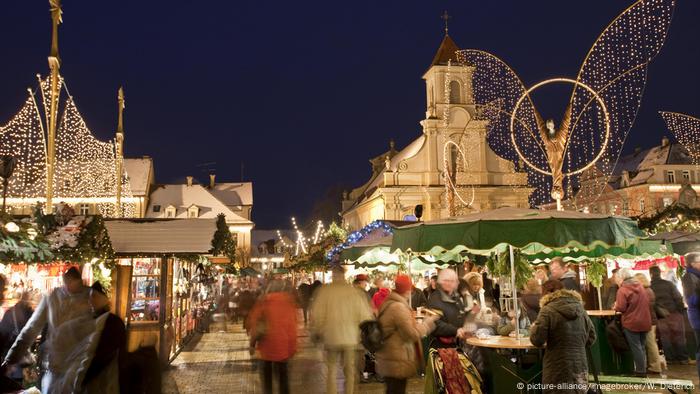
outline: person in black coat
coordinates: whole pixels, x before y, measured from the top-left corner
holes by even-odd
[[[431,334],[430,347],[437,348],[456,347],[456,338],[462,338],[467,334],[463,327],[465,316],[465,310],[462,298],[457,291],[458,283],[458,278],[456,272],[450,269],[445,269],[440,272],[438,279],[438,289],[431,294],[428,300],[427,308],[439,312],[441,315],[440,319],[436,320],[436,328]]]
[[[650,287],[654,293],[658,319],[657,328],[664,352],[665,357],[668,364],[689,364],[685,333],[685,307],[682,296],[676,286],[671,282],[661,278],[661,269],[657,266],[653,266],[649,268],[651,279]]]
[[[89,301],[92,310],[96,319],[104,314],[108,314],[93,358],[83,380],[83,386],[87,387],[95,384],[94,380],[104,373],[109,373],[107,369],[112,362],[116,361],[119,374],[117,378],[119,382],[119,393],[129,393],[124,373],[126,362],[127,353],[126,334],[125,326],[123,320],[114,314],[109,312],[109,300],[104,289],[99,282],[95,282],[91,287]],[[110,376],[110,380],[116,377]]]

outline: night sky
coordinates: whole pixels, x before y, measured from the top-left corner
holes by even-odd
[[[444,34],[440,16],[446,8],[451,15],[449,33],[460,47],[484,49],[504,59],[528,85],[552,76],[575,77],[582,61],[595,39],[611,20],[634,1],[629,0],[465,1],[240,1],[124,0],[119,2],[63,0],[64,22],[60,29],[61,71],[89,127],[101,139],[112,138],[116,125],[116,90],[123,84],[127,100],[125,119],[127,156],[152,155],[157,179],[161,183],[182,181],[187,174],[206,180],[203,163],[216,162],[217,180],[238,182],[244,162],[244,179],[254,181],[254,220],[258,228],[289,227],[289,216],[310,220],[309,213],[314,202],[334,185],[360,186],[371,175],[368,159],[386,151],[392,137],[401,148],[420,135],[425,108],[425,92],[422,78]],[[666,129],[657,111],[661,109],[700,115],[700,1],[679,0],[666,47],[649,69],[649,80],[639,117],[627,140],[626,150],[658,144]],[[0,20],[0,87],[0,123],[5,123],[23,104],[28,86],[36,87],[35,73],[46,74],[50,37],[50,17],[46,0],[4,0]]]

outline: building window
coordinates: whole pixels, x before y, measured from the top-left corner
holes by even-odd
[[[171,205],[166,208],[166,218],[175,218],[176,214],[176,209],[175,207]]]
[[[689,170],[683,170],[682,173],[682,177],[684,182],[690,183],[691,181],[691,175]]]
[[[623,200],[622,207],[622,215],[624,216],[628,216],[629,214],[629,201],[627,200]]]
[[[675,172],[673,171],[667,171],[667,183],[675,183]]]
[[[65,181],[64,179],[64,187],[69,188],[71,187],[71,183],[70,180],[66,179]]]
[[[79,206],[79,214],[83,216],[87,216],[89,213],[89,204],[85,203],[81,203]]]
[[[640,213],[644,213],[645,211],[645,200],[644,198],[640,198],[639,201],[639,209]]]
[[[663,197],[663,206],[664,208],[669,206],[672,205],[673,201],[673,199],[669,197],[665,197],[664,199]]]
[[[454,80],[450,82],[450,97],[449,99],[451,104],[457,104],[461,103],[461,89],[460,82],[455,80]]]
[[[160,212],[161,208],[161,205],[154,205],[153,208],[153,212]]]
[[[188,218],[197,218],[199,215],[199,209],[197,206],[193,205],[188,208]]]
[[[141,258],[139,259],[133,259],[133,268],[131,294],[132,302],[130,306],[130,312],[128,316],[131,322],[136,322],[159,321],[160,289],[160,278],[161,258]]]

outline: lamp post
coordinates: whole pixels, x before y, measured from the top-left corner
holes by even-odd
[[[6,210],[6,197],[8,185],[8,179],[12,176],[16,162],[15,157],[7,155],[3,155],[5,156],[0,156],[0,175],[3,179],[3,190],[2,213],[4,214]]]

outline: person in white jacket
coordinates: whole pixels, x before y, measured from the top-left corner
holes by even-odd
[[[40,360],[45,372],[41,382],[42,393],[62,393],[66,387],[63,383],[72,384],[70,375],[75,372],[70,369],[75,365],[74,360],[80,356],[80,346],[75,346],[94,331],[94,325],[88,301],[89,288],[83,285],[80,272],[75,267],[71,267],[63,276],[64,286],[55,289],[48,295],[44,296],[32,316],[23,329],[8,352],[0,370],[16,363],[25,355],[43,329],[47,327],[46,338],[42,345],[42,360]]]

